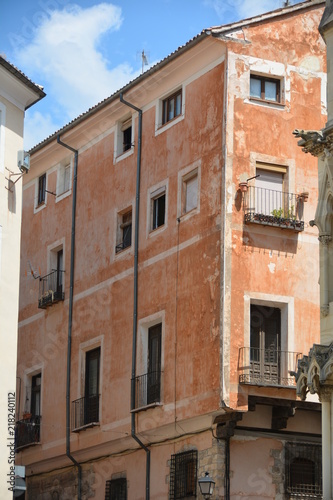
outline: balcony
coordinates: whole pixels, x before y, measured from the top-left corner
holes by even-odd
[[[296,387],[295,378],[290,374],[296,370],[298,359],[301,359],[302,353],[268,349],[264,349],[249,347],[242,347],[239,353],[239,368],[241,372],[239,379],[240,384],[263,386],[292,387]]]
[[[51,305],[64,300],[63,283],[63,275],[64,271],[58,270],[54,270],[44,277],[40,277],[39,288],[39,296],[38,307],[44,309]]]
[[[41,416],[31,416],[16,422],[15,437],[15,447],[16,451],[29,446],[39,444],[40,438]]]
[[[74,432],[84,428],[91,427],[98,425],[99,421],[99,394],[80,398],[72,402],[72,429]]]
[[[135,377],[134,381],[135,385],[135,409],[155,404],[160,402],[161,398],[161,372],[160,371],[154,372],[147,373],[143,375]]]
[[[248,186],[248,189],[244,196],[244,223],[252,223],[276,227],[283,229],[287,229],[299,232],[304,230],[304,197],[299,195],[252,186]]]

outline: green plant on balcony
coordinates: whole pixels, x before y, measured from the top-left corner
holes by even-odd
[[[274,209],[271,213],[273,216],[279,219],[284,219],[295,220],[296,218],[294,207],[294,205],[291,205],[289,209],[285,210],[284,209],[280,207],[279,209]]]

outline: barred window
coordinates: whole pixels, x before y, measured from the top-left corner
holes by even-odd
[[[285,444],[285,467],[286,489],[290,499],[298,499],[302,498],[313,499],[317,499],[322,498],[322,454],[321,445],[302,443],[289,443]]]
[[[106,481],[105,498],[105,500],[126,500],[127,498],[127,482],[126,478],[116,478],[118,479],[114,479]]]
[[[197,470],[197,451],[195,450],[185,452],[176,454],[171,456],[170,471],[170,500],[189,498],[196,498]]]

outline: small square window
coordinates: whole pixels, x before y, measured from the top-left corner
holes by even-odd
[[[105,498],[105,500],[127,500],[127,482],[126,478],[116,478],[118,479],[113,479],[106,481]]]
[[[197,451],[195,450],[185,452],[176,454],[171,456],[170,469],[170,500],[189,498],[196,498],[197,470]]]
[[[198,171],[197,169],[191,172],[182,178],[182,214],[187,213],[194,209],[198,207]]]
[[[124,212],[118,214],[117,242],[116,249],[116,253],[117,253],[131,246],[132,240],[132,211],[133,210],[129,209]]]
[[[162,123],[163,125],[172,120],[181,114],[182,110],[182,91],[181,89],[176,92],[163,100],[162,115]]]
[[[38,195],[37,202],[38,206],[45,203],[46,193],[46,172],[45,174],[41,175],[38,180]]]
[[[257,75],[251,75],[250,80],[250,96],[251,98],[263,100],[273,102],[281,103],[281,87],[280,80]]]
[[[159,189],[151,194],[151,221],[150,226],[152,231],[164,225],[165,224],[166,204],[166,191],[165,186],[163,188]]]

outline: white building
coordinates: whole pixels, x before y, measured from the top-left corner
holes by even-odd
[[[2,382],[0,396],[0,497],[4,500],[12,497],[11,484],[15,476],[14,465],[15,454],[14,449],[15,411],[17,336],[19,283],[20,247],[22,185],[21,172],[18,165],[18,152],[23,150],[23,130],[25,110],[45,96],[42,88],[31,81],[21,72],[0,56],[0,186],[1,191],[0,200],[0,329],[1,339],[0,372]]]

